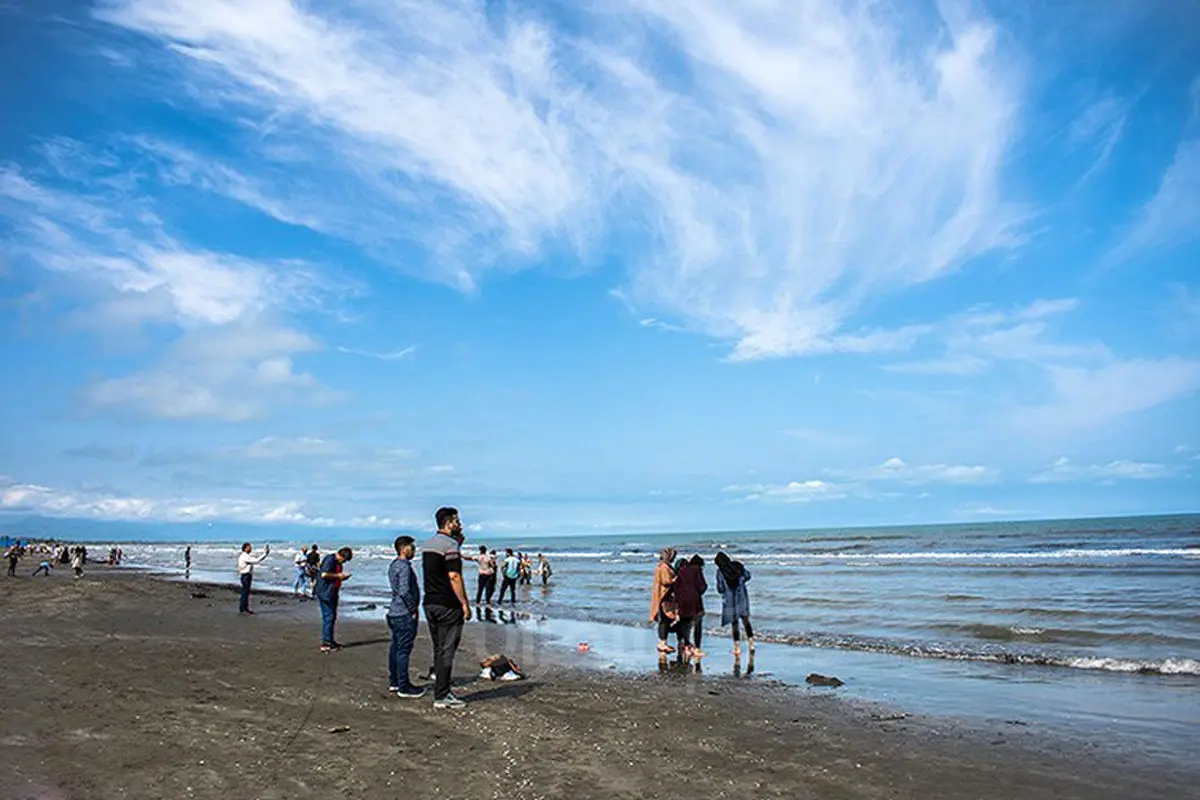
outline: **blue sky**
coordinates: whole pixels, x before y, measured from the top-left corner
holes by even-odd
[[[10,390],[0,395],[0,511],[10,516],[355,527],[426,527],[438,504],[457,504],[474,530],[564,532],[824,526],[1197,510],[1200,445],[1200,6],[1186,2],[1087,2],[910,4],[615,0],[594,13],[572,3],[269,0],[0,2],[0,238],[0,366]]]

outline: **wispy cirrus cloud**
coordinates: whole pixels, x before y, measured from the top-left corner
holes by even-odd
[[[1056,366],[1048,369],[1052,396],[1044,402],[1020,406],[1008,413],[1008,422],[1025,433],[1041,436],[1064,436],[1099,427],[1128,414],[1138,413],[1193,394],[1200,390],[1200,360],[1173,358],[1118,360],[1095,368]]]
[[[1080,303],[1076,298],[1059,298],[1051,300],[1039,300],[1025,306],[1008,310],[980,307],[953,316],[938,325],[927,339],[943,350],[940,354],[929,358],[894,363],[883,366],[886,371],[913,374],[942,374],[966,376],[985,373],[1001,362],[1024,362],[1042,366],[1054,363],[1074,363],[1084,359],[1093,361],[1109,356],[1107,348],[1097,343],[1074,344],[1057,341],[1052,327],[1054,320],[1074,311]]]
[[[1147,252],[1164,252],[1200,237],[1200,76],[1193,80],[1190,93],[1191,116],[1186,126],[1185,134],[1161,178],[1154,194],[1140,207],[1112,250],[1101,261],[1101,267],[1114,267]]]
[[[398,350],[382,352],[358,349],[340,346],[336,349],[342,353],[352,355],[371,358],[379,360],[388,361],[405,359],[417,352],[417,346],[413,345]]]
[[[830,471],[830,474],[843,479],[865,482],[896,482],[912,485],[921,485],[934,483],[949,484],[976,484],[994,481],[997,477],[997,471],[981,465],[931,464],[910,464],[899,458],[894,457],[888,459],[878,466],[856,470],[842,470]]]
[[[676,8],[632,0],[587,16],[588,38],[529,8],[500,10],[477,1],[436,6],[409,0],[369,0],[349,8],[326,4],[104,0],[97,9],[101,20],[147,36],[198,95],[240,121],[225,133],[253,155],[235,165],[206,166],[201,156],[158,148],[181,165],[177,176],[289,221],[346,238],[399,268],[470,289],[492,268],[519,266],[549,247],[567,247],[586,259],[598,232],[609,229],[645,238],[645,256],[632,264],[625,293],[658,320],[734,342],[733,358],[746,359],[825,352],[874,352],[905,348],[919,331],[861,330],[854,317],[864,298],[944,276],[979,254],[1014,244],[1023,212],[1006,199],[1000,176],[1018,119],[1023,81],[1020,67],[990,21],[956,12],[901,26],[885,9],[867,4],[766,2],[744,7],[706,0]],[[355,197],[355,218],[347,218],[337,197]],[[664,54],[681,69],[663,72]]]
[[[1154,480],[1172,477],[1179,473],[1169,465],[1155,462],[1142,462],[1120,459],[1101,464],[1075,464],[1064,456],[1046,469],[1033,475],[1030,479],[1030,483],[1041,484],[1087,481],[1111,482],[1119,480]]]

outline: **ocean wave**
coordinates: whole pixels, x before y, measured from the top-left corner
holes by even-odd
[[[744,561],[784,560],[795,561],[815,560],[894,561],[939,561],[1004,560],[1037,561],[1071,559],[1109,559],[1138,556],[1192,557],[1196,555],[1195,551],[1182,548],[1118,548],[1114,549],[1069,549],[1050,551],[989,551],[969,552],[963,551],[941,552],[890,552],[869,554],[828,551],[816,553],[802,552],[763,554],[746,554],[739,557]]]
[[[836,637],[759,634],[759,641],[788,645],[830,648],[932,659],[1064,668],[1134,674],[1152,674],[1182,676],[1200,676],[1200,660],[1185,658],[1146,659],[1142,660],[1100,656],[1086,657],[1055,654],[1000,651],[977,651],[936,644],[907,644]],[[721,635],[724,631],[716,630],[705,634]]]

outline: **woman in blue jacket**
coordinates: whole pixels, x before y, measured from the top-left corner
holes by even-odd
[[[741,655],[739,625],[739,621],[744,625],[750,652],[755,650],[754,636],[750,621],[750,606],[746,584],[752,577],[741,562],[732,561],[726,553],[720,551],[715,558],[717,569],[717,590],[723,599],[722,618],[722,625],[731,624],[734,643],[733,655]]]

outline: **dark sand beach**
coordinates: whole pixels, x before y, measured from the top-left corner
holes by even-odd
[[[538,646],[536,636],[507,626],[468,625],[456,667],[457,693],[471,704],[466,711],[434,711],[429,700],[398,700],[386,692],[387,628],[378,619],[356,621],[347,607],[338,634],[347,649],[326,655],[317,652],[318,609],[288,597],[255,596],[256,616],[239,618],[231,588],[157,581],[140,574],[95,568],[77,582],[62,569],[47,579],[0,579],[2,711],[0,715],[0,796],[7,798],[306,798],[310,797],[591,798],[1180,798],[1194,795],[1198,773],[1084,748],[1027,725],[976,726],[914,715],[902,719],[822,693],[780,686],[768,680],[705,679],[652,670],[639,677],[582,668]],[[497,683],[476,679],[481,654],[507,648],[531,676],[525,682]],[[423,630],[413,655],[413,675],[428,667],[429,642]]]

